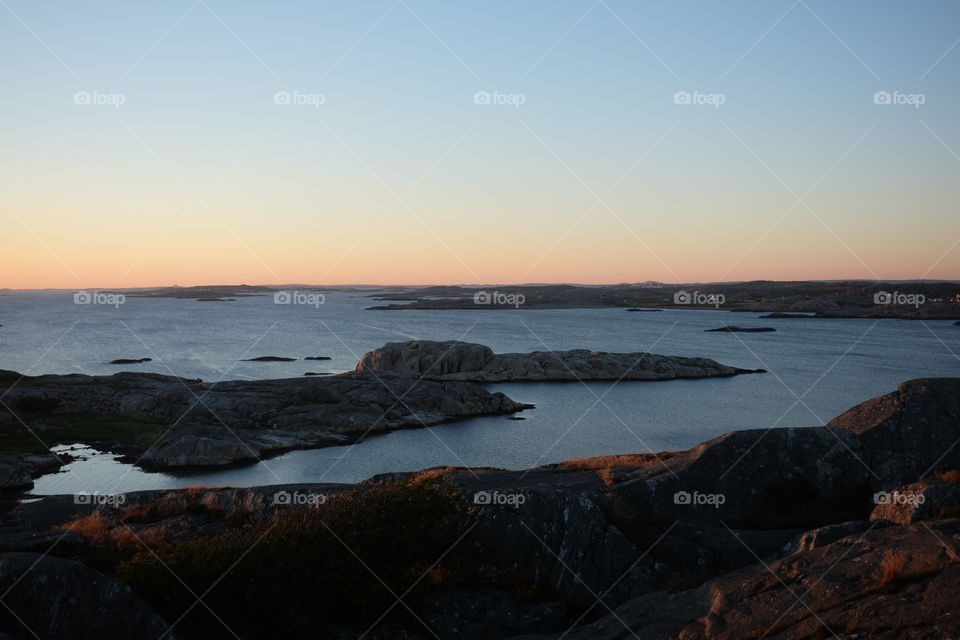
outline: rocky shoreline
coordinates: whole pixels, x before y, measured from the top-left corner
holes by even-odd
[[[150,470],[217,468],[247,464],[291,450],[348,444],[379,434],[481,416],[508,415],[533,407],[484,388],[477,383],[531,380],[665,380],[737,375],[756,371],[724,366],[706,358],[681,358],[642,353],[614,354],[582,350],[495,355],[486,345],[415,341],[385,345],[364,355],[353,372],[271,380],[205,382],[151,373],[123,372],[108,376],[68,375],[21,376],[15,372],[0,371],[0,438],[0,491],[29,487],[29,478],[61,463],[46,452],[49,445],[82,443],[123,455],[123,460]],[[15,454],[13,444],[25,452],[46,455],[46,465],[34,464],[35,473]]]
[[[122,638],[138,627],[146,634],[176,620],[172,638],[233,637],[225,628],[325,638],[441,639],[680,638],[730,639],[762,636],[787,640],[816,637],[911,639],[957,636],[960,620],[953,612],[960,574],[960,378],[914,380],[843,413],[824,427],[759,429],[729,433],[686,451],[573,460],[525,471],[449,468],[378,476],[358,485],[317,485],[137,492],[100,501],[61,495],[23,504],[0,516],[0,585],[21,584],[8,604],[46,638]],[[201,593],[215,577],[220,580],[204,611],[182,587]],[[17,629],[17,621],[0,609],[1,628]]]

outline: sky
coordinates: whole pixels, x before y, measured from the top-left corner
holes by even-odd
[[[798,0],[644,2],[614,0],[245,2],[236,0],[170,0],[159,2],[0,0],[0,287],[65,289],[230,283],[387,284],[577,282],[960,278],[960,4],[952,0],[841,2]]]

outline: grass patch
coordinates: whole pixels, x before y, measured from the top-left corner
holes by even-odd
[[[126,417],[109,415],[96,417],[65,414],[44,415],[33,423],[42,422],[43,426],[39,428],[28,422],[35,435],[18,422],[0,426],[0,450],[21,453],[47,453],[46,445],[82,443],[86,444],[117,443],[124,445],[148,447],[156,441],[167,431],[168,425],[158,421],[139,420]]]

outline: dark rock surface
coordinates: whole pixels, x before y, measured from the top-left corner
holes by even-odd
[[[729,325],[723,327],[704,330],[706,332],[733,332],[744,333],[767,332],[775,332],[776,328],[764,327],[742,327]]]
[[[114,365],[121,365],[136,364],[153,361],[148,357],[144,358],[134,359],[115,359],[109,362],[109,364]]]
[[[960,469],[960,386],[957,378],[926,378],[904,382],[896,391],[863,402],[830,421],[828,426],[847,430],[857,435],[864,449],[864,461],[874,471],[871,481],[875,489],[888,491],[917,480],[940,469]]]
[[[323,377],[209,383],[149,373],[119,373],[111,376],[55,375],[22,377],[12,372],[0,372],[0,390],[5,402],[27,425],[50,421],[71,424],[81,415],[85,421],[109,418],[130,420],[135,427],[156,432],[153,437],[133,438],[121,442],[106,440],[100,435],[71,434],[71,442],[82,442],[125,453],[144,467],[157,468],[228,465],[255,461],[266,455],[291,449],[326,446],[352,442],[365,436],[406,428],[415,428],[466,417],[512,413],[529,407],[475,385],[461,382],[421,380],[359,372]],[[0,428],[22,432],[23,426],[11,416]]]
[[[291,362],[296,361],[296,358],[283,357],[275,356],[263,356],[243,360],[241,361],[248,362]]]
[[[357,366],[357,370],[392,373],[406,376],[479,382],[535,381],[618,380],[664,380],[729,376],[757,371],[726,366],[706,358],[684,358],[645,353],[619,353],[596,352],[583,349],[549,352],[495,354],[485,345],[461,342],[409,341],[387,344],[362,356]]]
[[[2,553],[0,557],[0,589],[3,593],[4,608],[0,608],[0,629],[14,638],[41,638],[45,640],[126,640],[130,638],[181,638],[176,631],[168,633],[169,624],[151,611],[144,602],[134,595],[129,587],[78,562],[32,553]]]

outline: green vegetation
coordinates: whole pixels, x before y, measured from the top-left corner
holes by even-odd
[[[165,432],[170,425],[156,421],[138,420],[120,416],[77,416],[68,414],[42,415],[39,420],[35,418],[26,421],[33,433],[17,421],[0,426],[0,450],[21,453],[46,453],[48,449],[44,444],[51,447],[57,444],[88,443],[116,443],[127,445],[148,447],[157,441]]]

